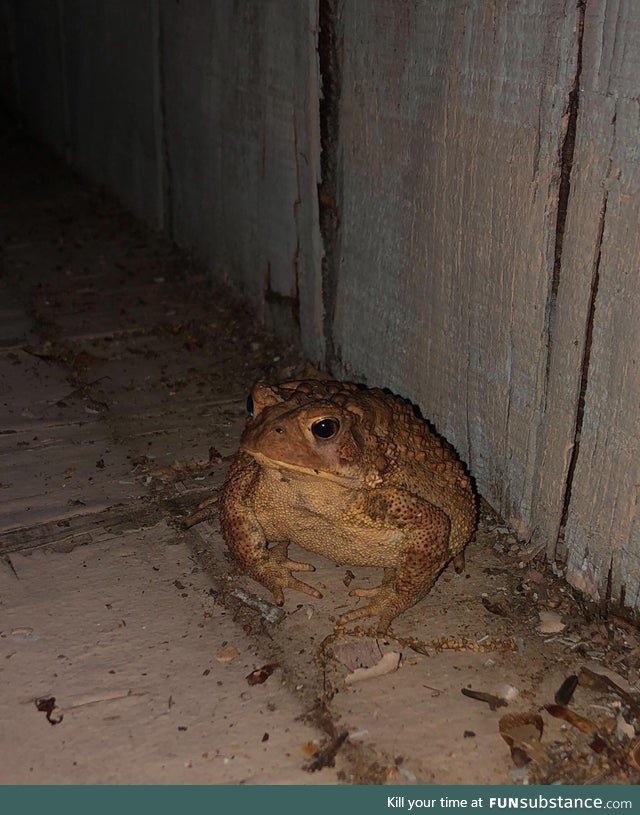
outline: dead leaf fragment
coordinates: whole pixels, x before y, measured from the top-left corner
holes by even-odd
[[[545,709],[550,715],[563,720],[580,730],[582,732],[591,735],[597,735],[597,728],[594,722],[578,714],[566,707],[558,705],[545,705]]]
[[[34,700],[37,710],[45,713],[47,721],[52,725],[60,724],[64,717],[61,712],[56,716],[54,716],[54,712],[59,709],[56,705],[56,701],[55,697],[45,697]]]
[[[344,729],[319,749],[317,749],[313,758],[304,768],[306,771],[313,772],[318,771],[326,767],[333,767],[335,763],[335,757],[338,751],[348,736],[348,731]]]
[[[236,659],[239,655],[239,651],[232,645],[227,645],[215,654],[215,659],[220,663],[229,663]]]
[[[271,663],[254,670],[245,678],[250,686],[264,683],[271,675],[275,669],[279,667],[279,663]]]
[[[565,629],[566,625],[562,620],[558,613],[548,610],[541,610],[539,613],[540,622],[538,627],[538,631],[543,634],[550,634],[559,633]]]
[[[640,740],[633,745],[628,755],[629,759],[629,763],[635,768],[640,770]]]
[[[632,723],[628,722],[623,715],[622,711],[618,711],[616,718],[616,735],[619,741],[626,741],[635,738],[635,728]]]
[[[86,351],[81,351],[73,357],[72,362],[73,367],[87,369],[91,367],[106,362],[103,358],[97,356]]]
[[[640,705],[633,695],[620,686],[609,674],[615,674],[611,671],[603,672],[594,671],[586,667],[582,667],[579,676],[579,682],[582,686],[587,687],[600,692],[612,692],[618,696],[625,704],[629,706],[636,717],[640,718]],[[624,681],[621,676],[619,681]]]
[[[494,711],[500,707],[507,706],[507,702],[503,699],[491,694],[485,692],[477,691],[467,688],[462,688],[461,693],[469,698],[487,703],[492,711]]]
[[[485,597],[482,598],[482,603],[486,610],[495,615],[504,617],[508,616],[506,611],[502,604],[498,602],[494,602]]]
[[[554,700],[557,705],[564,706],[569,705],[579,681],[577,675],[570,675],[564,680],[554,697]]]
[[[24,626],[25,627],[17,627],[11,630],[10,635],[17,639],[34,639],[34,632],[33,628]]]
[[[377,639],[369,637],[353,638],[347,638],[341,639],[332,644],[332,655],[337,660],[351,672],[359,668],[369,668],[379,662],[382,656],[382,653],[379,645]]]
[[[389,651],[382,656],[377,663],[370,667],[366,668],[357,668],[345,677],[345,684],[352,684],[369,679],[385,675],[397,670],[400,662],[401,654],[393,651]]]
[[[540,742],[544,727],[543,719],[537,712],[524,712],[526,713],[506,714],[499,720],[499,731],[501,736],[510,748],[512,759],[516,767],[523,767],[533,759],[539,763],[543,760],[543,753],[540,748]]]

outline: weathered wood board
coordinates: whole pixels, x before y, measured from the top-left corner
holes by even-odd
[[[418,402],[468,462],[484,496],[526,535],[536,522],[532,502],[539,432],[545,396],[549,324],[547,304],[551,295],[564,105],[575,74],[577,10],[573,2],[497,4],[470,2],[409,5],[382,0],[344,4],[344,44],[340,130],[343,184],[340,206],[342,264],[338,279],[334,338],[343,373],[390,387]]]
[[[187,6],[161,2],[161,56],[167,183],[167,217],[170,230],[180,244],[189,247],[241,289],[269,325],[294,341],[302,335],[305,346],[316,349],[323,316],[317,269],[320,255],[317,206],[318,161],[318,80],[315,49],[315,3],[250,1],[242,3],[194,3]]]
[[[67,134],[67,154],[85,175],[116,193],[133,213],[158,227],[163,225],[162,165],[157,57],[157,3],[141,0],[131,3],[126,0],[65,0],[60,6],[60,30],[65,100],[65,123]]]
[[[3,1],[0,5],[0,99],[7,109],[14,109],[18,108],[15,55],[16,51],[15,30],[11,4]]]
[[[570,491],[564,536],[569,580],[592,596],[607,597],[638,609],[640,602],[640,221],[640,107],[638,101],[640,69],[640,5],[630,2],[588,4],[584,32],[583,65],[570,216],[567,235],[572,253],[565,258],[579,278],[589,277],[584,288],[592,301],[584,360],[584,413],[579,419],[578,447]]]
[[[10,65],[4,69],[14,88],[3,92],[8,101],[13,97],[21,113],[38,135],[91,179],[104,185],[121,199],[137,215],[158,226],[162,223],[162,165],[160,153],[156,46],[157,42],[156,4],[147,0],[131,3],[126,0],[66,0],[62,2],[23,0],[3,3],[0,15],[0,39],[4,28],[12,39]]]
[[[73,394],[74,389],[65,379],[65,371],[58,365],[43,362],[19,350],[0,354],[0,391],[3,395],[0,411],[0,533],[39,523],[60,522],[72,515],[98,512],[121,502],[130,502],[145,492],[141,482],[132,477],[132,463],[114,451],[113,442],[104,423],[96,421],[97,413],[87,414],[85,401]]]
[[[13,87],[3,93],[5,100],[16,103],[19,111],[29,126],[40,138],[63,155],[66,141],[65,114],[65,90],[62,69],[62,45],[59,34],[61,3],[37,0],[20,0],[20,2],[3,2],[2,14],[4,29],[9,38],[11,62],[3,77],[13,83]]]

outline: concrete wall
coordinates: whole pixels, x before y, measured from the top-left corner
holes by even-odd
[[[338,374],[388,386],[417,401],[468,462],[482,492],[517,529],[567,565],[570,580],[587,592],[640,607],[640,526],[638,522],[640,365],[637,324],[640,182],[636,83],[640,72],[640,7],[631,0],[548,0],[398,3],[394,0],[188,0],[0,0],[0,97],[23,115],[34,131],[89,176],[111,188],[136,214],[161,227],[245,295],[264,321]]]

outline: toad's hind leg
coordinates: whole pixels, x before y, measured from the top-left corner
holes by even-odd
[[[449,558],[450,520],[443,511],[417,496],[395,491],[389,497],[389,514],[397,525],[406,530],[398,555],[398,564],[393,568],[387,568],[381,586],[376,589],[354,589],[352,595],[372,598],[371,604],[346,613],[339,618],[338,624],[343,625],[364,617],[379,616],[378,633],[385,633],[393,619],[427,595]]]
[[[385,586],[393,586],[395,581],[396,572],[396,568],[385,568],[382,582],[380,586],[369,588],[357,588],[350,591],[348,595],[365,598],[372,597],[376,597]]]

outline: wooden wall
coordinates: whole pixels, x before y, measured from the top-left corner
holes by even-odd
[[[616,3],[588,3],[585,20],[580,101],[571,194],[568,210],[563,301],[558,305],[558,319],[569,320],[577,304],[589,299],[582,342],[584,409],[578,428],[579,441],[571,483],[561,554],[568,559],[568,579],[594,596],[610,593],[613,600],[640,609],[640,108],[640,5],[631,0]]]
[[[319,172],[318,78],[315,55],[315,6],[295,0],[245,0],[239,3],[198,1],[185,4],[160,3],[160,55],[168,227],[178,243],[189,246],[216,271],[234,283],[250,301],[264,320],[289,340],[297,341],[321,322],[322,304],[315,271],[320,261],[320,241],[317,229],[317,184]]]
[[[338,358],[345,371],[391,387],[417,401],[468,462],[485,497],[525,533],[535,522],[532,501],[541,425],[544,421],[549,320],[560,175],[560,151],[564,133],[565,100],[575,74],[577,13],[574,2],[502,3],[499,14],[491,3],[423,3],[423,11],[391,1],[345,3],[342,111],[340,129],[343,174],[341,247],[343,272],[338,276],[335,335]]]
[[[344,374],[387,385],[416,400],[468,461],[483,494],[518,531],[568,566],[568,580],[593,597],[607,597],[637,609],[640,604],[640,391],[638,309],[640,293],[640,115],[636,96],[640,69],[640,6],[631,2],[474,2],[406,4],[361,1],[340,5],[342,83],[339,131],[340,191],[340,265],[337,272],[333,328],[334,366]]]

